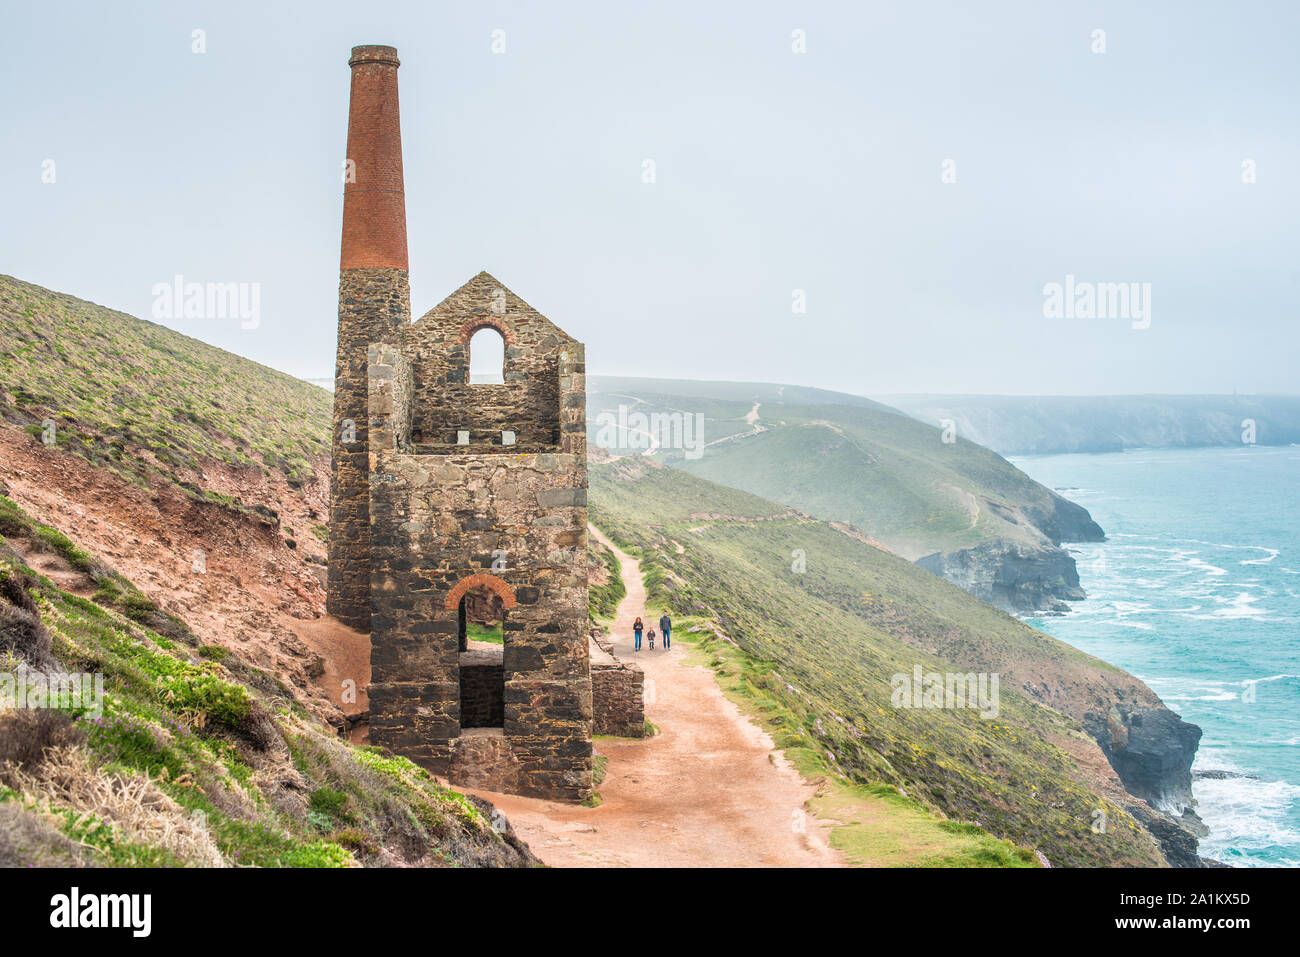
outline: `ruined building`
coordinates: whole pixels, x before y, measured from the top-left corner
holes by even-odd
[[[481,272],[416,321],[411,320],[395,49],[384,45],[353,48],[342,239],[330,519],[328,609],[336,618],[371,634],[370,739],[461,785],[581,802],[592,794],[592,688],[587,609],[586,448],[584,347],[489,275]],[[504,339],[503,383],[469,382],[469,339],[487,327]],[[500,614],[498,643],[472,640],[485,617]]]

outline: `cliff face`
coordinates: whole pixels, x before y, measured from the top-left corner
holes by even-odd
[[[1080,584],[1075,561],[1061,545],[1065,541],[1104,541],[1104,532],[1083,507],[1052,493],[1049,499],[1012,509],[990,503],[1001,517],[1029,532],[1030,541],[1002,539],[984,543],[970,548],[930,554],[917,560],[917,564],[1005,611],[1022,614],[1037,611],[1062,612],[1068,609],[1064,602],[1082,600],[1086,595]]]
[[[1191,768],[1202,731],[1165,707],[1150,690],[1120,682],[1107,684],[1099,695],[1094,687],[1087,695],[1054,677],[1043,675],[1027,682],[1049,704],[1076,718],[1098,744],[1128,793],[1146,803],[1134,812],[1161,845],[1162,851],[1173,866],[1200,866],[1196,834],[1201,825],[1192,808]],[[1085,509],[1054,494],[1051,506],[1034,514],[1022,509],[1016,518],[1030,520],[1047,541],[1037,544],[997,540],[971,548],[924,556],[916,564],[1009,613],[1064,612],[1068,602],[1085,598],[1074,560],[1060,544],[1064,541],[1101,541],[1105,534]]]
[[[963,550],[926,556],[916,561],[919,566],[955,584],[974,595],[1008,612],[1021,613],[1036,611],[1060,612],[1068,609],[1064,602],[1082,600],[1086,595],[1080,584],[1074,559],[1063,549],[1055,546],[1034,546],[1002,541],[989,543]]]
[[[1139,800],[1125,806],[1155,838],[1169,863],[1176,867],[1198,867],[1215,863],[1203,860],[1197,852],[1198,838],[1208,832],[1193,808],[1191,788],[1191,767],[1203,731],[1197,726],[1187,722],[1158,701],[1138,700],[1119,694],[1108,707],[1095,706],[1081,716],[1080,724],[1096,741],[1126,790]]]
[[[1191,765],[1203,731],[1197,726],[1186,722],[1163,706],[1128,708],[1121,704],[1112,706],[1104,712],[1095,711],[1085,715],[1082,722],[1086,730],[1096,739],[1128,790],[1157,808],[1173,815],[1181,815],[1191,807]]]

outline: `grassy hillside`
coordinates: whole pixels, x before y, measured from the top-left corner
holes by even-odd
[[[282,473],[291,485],[300,485],[328,463],[332,397],[325,390],[149,322],[0,274],[0,419],[24,425],[39,436],[43,420],[54,420],[56,444],[138,480],[194,466],[203,458]]]
[[[1150,864],[1160,859],[1152,838],[1123,807],[1136,803],[1086,762],[1103,760],[1077,715],[1110,699],[1156,700],[1137,680],[1028,627],[896,556],[775,504],[640,460],[625,459],[591,467],[592,521],[641,557],[652,602],[718,626],[698,635],[721,655],[732,642],[744,653],[731,667],[754,692],[780,700],[772,727],[779,745],[823,755],[830,770],[857,784],[889,784],[958,820],[975,821],[994,834],[1043,851],[1054,864]],[[927,672],[1001,671],[1000,713],[987,721],[970,709],[893,707],[891,676],[910,673],[918,663]],[[1098,810],[1105,813],[1106,833],[1094,831]]]
[[[182,621],[159,612],[133,585],[55,530],[36,524],[9,499],[0,495],[0,673],[101,673],[105,687],[101,710],[87,700],[39,709],[0,709],[0,866],[184,866],[529,865],[537,862],[511,833],[496,830],[489,806],[441,786],[411,762],[376,749],[350,747],[305,713],[279,681],[217,646],[201,646]],[[55,559],[61,584],[34,572],[20,556],[36,552]]]
[[[1262,395],[1011,396],[957,396],[901,395],[882,399],[921,421],[934,425],[944,418],[955,421],[959,434],[1006,455],[1082,452],[1113,452],[1128,449],[1242,445],[1246,419],[1254,423],[1254,442],[1264,445],[1300,444],[1300,396]]]
[[[947,444],[941,431],[867,399],[793,387],[729,383],[692,383],[594,377],[587,406],[590,441],[597,446],[610,435],[609,416],[617,416],[620,405],[645,414],[700,413],[705,417],[702,456],[666,446],[655,456],[693,474],[793,506],[821,518],[851,523],[907,558],[968,548],[990,541],[1017,543],[1039,548],[1081,538],[1100,538],[1101,532],[1081,508],[1046,489],[994,453],[959,436]]]
[[[346,745],[302,710],[303,693],[328,663],[309,661],[290,693],[275,652],[295,638],[288,627],[318,615],[319,586],[305,571],[319,513],[329,422],[329,394],[162,328],[6,278],[0,281],[0,406],[6,447],[22,465],[4,470],[30,511],[141,574],[140,589],[54,529],[39,526],[7,499],[0,499],[0,672],[28,665],[105,672],[108,695],[105,726],[69,712],[35,728],[28,712],[6,713],[0,733],[0,831],[27,835],[6,851],[20,861],[75,860],[93,863],[529,863],[527,852],[483,822],[483,808],[437,785],[403,761]],[[867,541],[856,529],[833,527],[760,497],[632,459],[591,470],[592,516],[618,539],[645,554],[652,596],[704,629],[694,636],[731,691],[761,701],[780,743],[857,786],[903,789],[911,801],[1048,855],[1054,863],[1155,864],[1160,856],[1080,722],[1086,712],[1122,730],[1132,709],[1159,707],[1153,695],[1130,677],[1038,634]],[[966,445],[941,446],[936,431],[864,400],[836,405],[812,390],[705,393],[706,383],[688,397],[663,395],[663,407],[706,409],[713,429],[745,437],[713,446],[700,464],[771,439],[795,444],[753,465],[771,483],[806,478],[812,496],[834,493],[818,462],[848,455],[842,481],[856,481],[855,463],[876,463],[872,509],[886,514],[880,527],[927,542],[965,542],[982,517],[945,501],[977,487],[979,511],[998,515],[997,496],[1008,495],[1008,528],[1055,504],[993,454]],[[892,708],[889,678],[918,664],[927,669],[1002,672],[1001,713],[987,721],[966,710]],[[280,522],[208,505],[178,508],[166,496],[112,482],[81,496],[105,469],[156,491],[161,483],[200,497],[246,494],[250,508],[279,510]],[[606,618],[623,589],[609,555],[595,549],[591,615]],[[188,588],[175,587],[196,543],[208,551],[208,577]],[[45,417],[58,422],[59,446],[98,466],[47,449],[15,428],[38,432]],[[800,462],[800,441],[828,434],[844,443]],[[240,620],[222,595],[246,596],[256,614]],[[149,837],[172,832],[189,836],[173,846]],[[801,552],[808,571],[791,575],[794,553]],[[1103,834],[1092,828],[1099,808],[1110,825]],[[122,529],[136,543],[115,553]],[[769,408],[788,396],[803,404]]]

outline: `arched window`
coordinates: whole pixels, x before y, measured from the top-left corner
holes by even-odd
[[[474,384],[500,384],[504,382],[505,341],[500,333],[495,328],[485,327],[474,333],[468,345],[469,361],[469,383]]]

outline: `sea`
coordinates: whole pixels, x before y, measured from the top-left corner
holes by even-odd
[[[1137,675],[1174,711],[1204,730],[1193,770],[1193,798],[1210,832],[1201,842],[1200,854],[1237,866],[1300,866],[1300,446],[1225,448],[1011,457],[1011,461],[1029,476],[1088,509],[1107,534],[1105,543],[1070,544],[1087,597],[1065,615],[1029,618],[1030,625]]]

